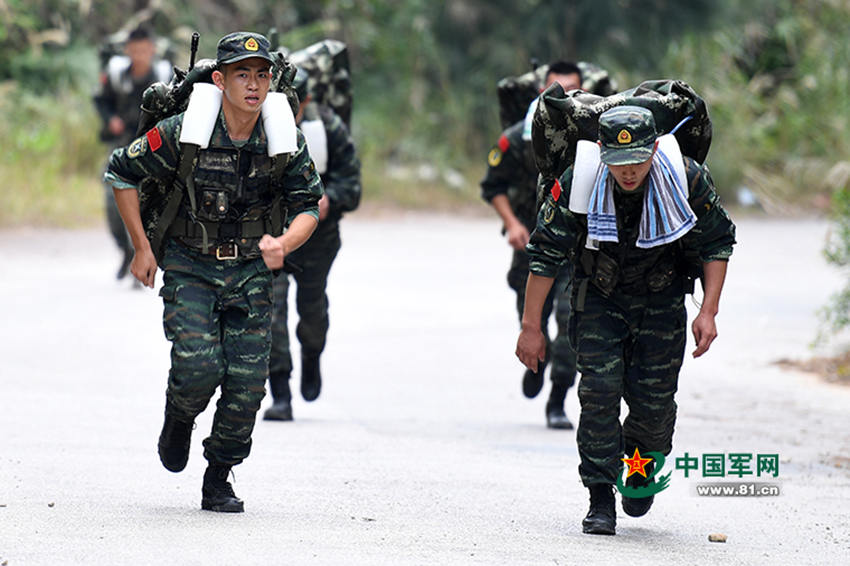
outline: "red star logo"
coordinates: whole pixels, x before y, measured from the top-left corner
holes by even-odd
[[[638,473],[644,477],[647,477],[645,467],[648,463],[652,462],[652,458],[642,458],[637,448],[635,448],[634,455],[630,458],[622,458],[621,460],[629,466],[629,469],[626,477],[628,478],[635,473]]]

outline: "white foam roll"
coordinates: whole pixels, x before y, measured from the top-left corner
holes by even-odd
[[[321,175],[327,171],[328,156],[327,139],[327,135],[324,124],[321,120],[305,120],[300,123],[299,127],[304,135],[309,153],[315,165],[317,172]]]
[[[576,148],[576,156],[573,168],[573,175],[570,191],[569,210],[579,214],[587,214],[591,195],[595,183],[597,171],[600,163],[600,149],[597,143],[586,140],[578,140]]]
[[[179,142],[194,144],[204,148],[208,146],[219,112],[221,105],[222,94],[218,87],[209,83],[195,83],[183,121]]]
[[[262,107],[263,124],[267,139],[268,152],[269,156],[285,153],[292,153],[297,151],[297,133],[294,117],[286,94],[274,92],[267,95]]]
[[[665,154],[671,163],[675,173],[686,195],[688,190],[688,184],[683,159],[680,147],[674,135],[670,134],[666,134],[658,137],[658,150]]]

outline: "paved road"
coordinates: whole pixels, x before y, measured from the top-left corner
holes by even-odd
[[[179,475],[163,470],[156,455],[169,350],[161,331],[161,304],[155,292],[135,290],[112,279],[118,256],[104,231],[0,231],[0,305],[0,564],[485,564],[843,564],[850,553],[850,436],[847,426],[850,390],[775,366],[774,359],[808,357],[818,321],[815,311],[843,281],[820,257],[826,226],[822,221],[743,220],[719,316],[720,337],[706,358],[686,361],[681,380],[674,457],[722,453],[779,454],[781,496],[709,498],[693,494],[699,480],[675,469],[670,487],[644,519],[620,516],[616,538],[580,534],[588,499],[578,479],[574,433],[543,428],[544,399],[526,400],[520,390],[521,367],[512,354],[517,331],[512,296],[503,279],[510,255],[494,220],[423,215],[365,218],[355,215],[344,222],[344,245],[331,279],[332,326],[324,362],[325,388],[317,403],[294,402],[295,423],[257,423],[252,456],[236,470],[235,489],[247,504],[243,515],[217,515],[199,510],[203,465],[201,442],[211,426],[210,410],[199,419],[188,468]],[[571,389],[566,409],[575,418],[579,404]],[[726,544],[708,542],[712,532],[728,535]]]

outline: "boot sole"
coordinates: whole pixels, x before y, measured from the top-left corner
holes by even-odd
[[[537,397],[543,388],[544,381],[544,377],[540,371],[537,373],[533,373],[529,370],[524,373],[522,383],[522,389],[524,396],[530,399]]]
[[[232,513],[239,513],[244,512],[244,505],[242,502],[236,503],[231,502],[218,504],[213,503],[208,501],[202,500],[202,510],[206,510],[215,512]]]
[[[188,452],[185,458],[180,461],[176,462],[169,462],[163,455],[160,448],[159,457],[162,464],[167,470],[176,473],[180,472],[185,469],[188,462]]]
[[[593,525],[595,526],[587,526],[583,525],[583,533],[587,534],[608,535],[616,535],[615,529],[604,527]]]
[[[628,516],[635,517],[640,517],[646,514],[651,508],[654,501],[654,496],[643,498],[623,498],[622,505],[623,510]],[[649,500],[646,504],[643,502]]]

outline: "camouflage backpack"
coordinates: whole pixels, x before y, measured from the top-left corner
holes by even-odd
[[[150,177],[143,180],[138,191],[141,219],[153,251],[158,261],[162,258],[165,234],[177,215],[184,193],[188,194],[194,215],[194,195],[192,191],[175,190],[186,183],[193,171],[198,147],[192,144],[181,144],[181,154],[175,176],[170,182]],[[144,92],[137,134],[139,136],[153,128],[159,121],[185,111],[188,106],[194,83],[213,83],[212,74],[216,67],[215,59],[201,59],[186,71],[175,67],[173,79],[167,84],[161,82],[153,84]],[[295,115],[298,109],[298,99],[292,84],[297,69],[281,52],[270,52],[275,61],[273,68],[271,92],[284,92]],[[288,160],[275,156],[272,160],[272,167],[277,171],[284,167]]]
[[[525,118],[530,104],[539,94],[544,85],[549,66],[544,65],[533,68],[533,70],[518,76],[502,78],[497,84],[497,90],[500,107],[500,118],[503,130]],[[592,63],[581,61],[576,64],[582,72],[582,87],[585,91],[602,96],[606,96],[616,93],[616,84],[606,70]]]
[[[299,50],[289,53],[288,57],[291,63],[307,72],[307,91],[315,102],[321,105],[329,106],[343,121],[350,130],[351,124],[353,94],[347,46],[342,41],[331,39],[326,39]]]
[[[541,101],[533,117],[532,142],[536,164],[541,175],[538,187],[538,202],[559,176],[574,162],[577,142],[581,139],[596,141],[598,136],[598,121],[600,114],[613,107],[623,105],[644,106],[653,112],[659,134],[670,133],[679,125],[674,134],[683,154],[703,163],[711,145],[712,127],[705,102],[688,84],[677,80],[655,80],[644,82],[634,88],[606,97],[579,91],[565,93],[558,83],[551,85],[541,96]]]

